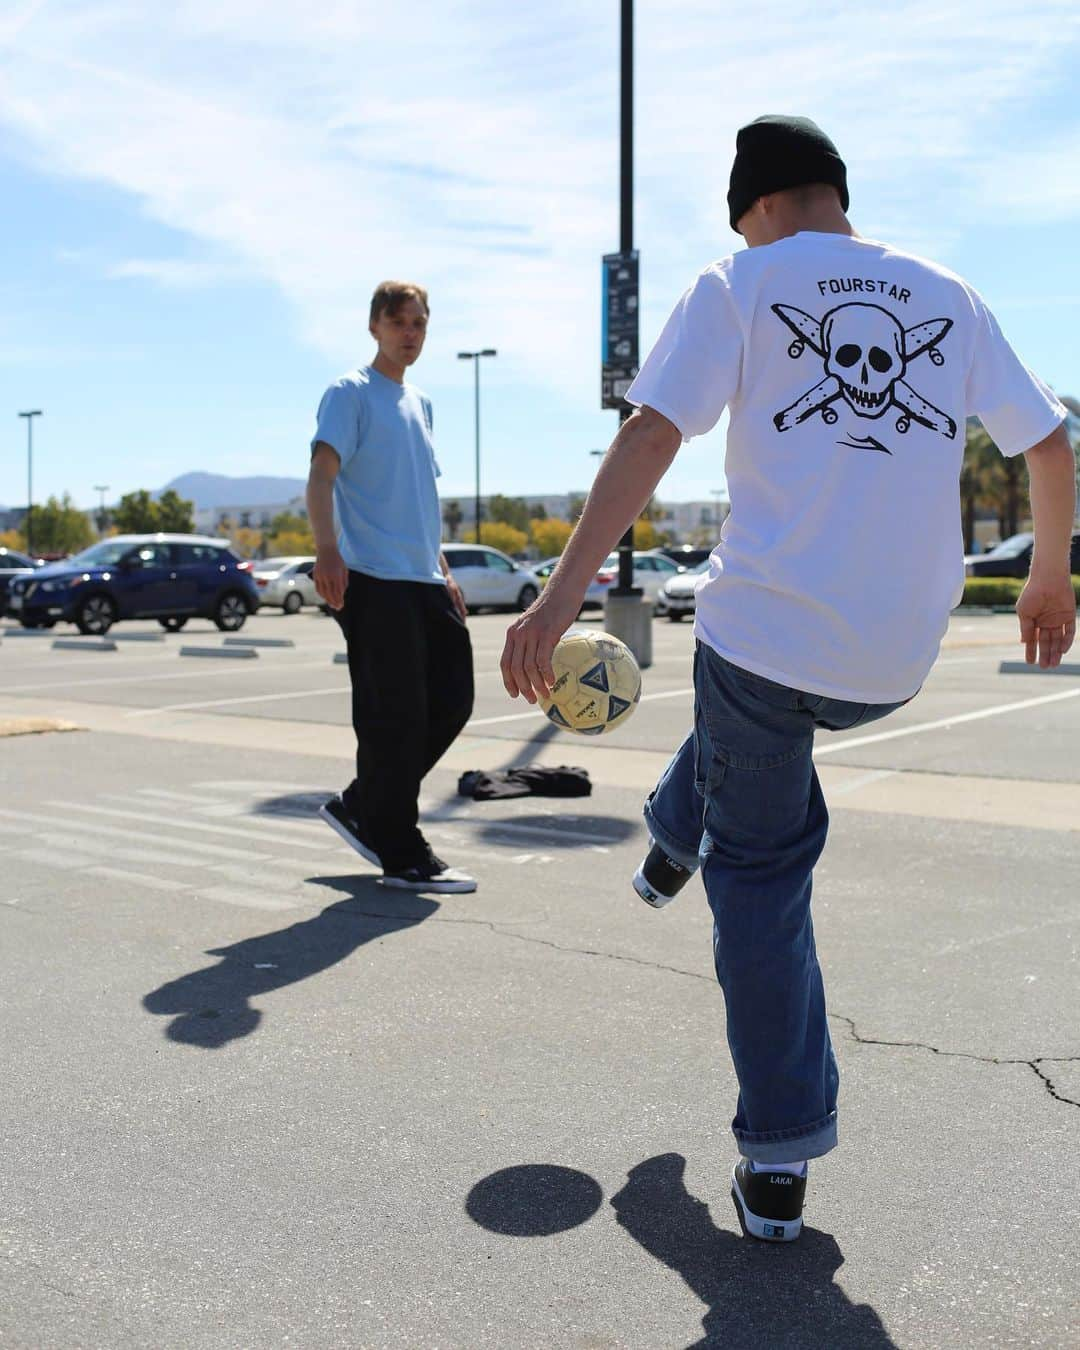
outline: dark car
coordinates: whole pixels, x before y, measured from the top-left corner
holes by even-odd
[[[1009,537],[986,554],[965,556],[965,575],[979,577],[1006,577],[1025,578],[1029,574],[1034,540],[1034,536],[1027,532]],[[1071,543],[1070,571],[1075,575],[1080,574],[1080,533],[1073,533]]]
[[[682,546],[672,545],[662,547],[658,551],[688,570],[698,567],[702,562],[707,561],[711,554],[711,548],[694,547],[687,545]]]
[[[10,585],[17,577],[31,574],[40,564],[23,554],[7,548],[0,548],[0,616],[6,613],[7,598]]]
[[[243,563],[230,550],[225,540],[189,535],[155,534],[109,538],[62,562],[44,566],[12,583],[7,609],[27,628],[49,628],[59,621],[73,622],[83,634],[103,635],[118,620],[156,617],[168,631],[178,631],[192,616],[211,618],[222,631],[235,632],[258,607],[258,594],[249,563]]]

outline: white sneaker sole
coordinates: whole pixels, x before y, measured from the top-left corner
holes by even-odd
[[[632,882],[633,887],[638,896],[653,908],[660,909],[672,902],[676,897],[666,896],[654,889],[645,878],[643,871],[640,867],[635,873]]]
[[[381,884],[387,887],[407,890],[415,892],[424,892],[444,894],[458,894],[471,893],[477,890],[477,880],[462,875],[456,878],[450,878],[443,880],[432,880],[424,882],[414,882],[399,877],[385,876],[381,877]]]
[[[759,1217],[749,1210],[739,1188],[736,1176],[736,1168],[733,1167],[731,1192],[746,1231],[757,1239],[774,1242],[792,1242],[800,1236],[803,1222],[802,1217],[792,1220],[777,1221]]]
[[[323,805],[319,809],[318,814],[343,841],[366,861],[379,868],[383,867],[381,861],[375,852],[359,843]]]

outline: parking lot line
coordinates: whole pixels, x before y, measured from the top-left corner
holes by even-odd
[[[899,728],[889,731],[835,740],[814,749],[815,758],[821,755],[852,749],[970,722],[1003,715],[1012,712],[1061,701],[1080,696],[1080,689],[1073,689],[1015,702]]]
[[[304,669],[325,668],[324,660],[277,666],[270,664],[257,668],[248,667],[224,669],[220,668],[194,670],[189,668],[182,671],[163,674],[109,676],[92,679],[75,678],[51,682],[5,686],[3,690],[4,694],[35,693],[41,690],[64,688],[75,686],[80,689],[91,686],[135,684],[203,678],[215,678],[241,675],[249,679],[256,674]],[[94,664],[100,670],[100,666],[95,660]]]
[[[129,718],[139,718],[163,713],[206,709],[220,707],[303,698],[333,693],[351,693],[351,686],[339,685],[317,689],[305,689],[272,694],[247,696],[220,700],[209,700],[161,706],[132,711],[125,714]]]
[[[526,719],[532,717],[543,716],[542,712],[535,705],[525,712],[471,720],[466,726],[466,732],[472,727],[490,725]],[[694,692],[692,688],[680,688],[674,690],[660,691],[650,694],[643,695],[640,701],[642,703],[690,695]]]
[[[282,839],[280,833],[269,831],[254,825],[242,828],[130,810],[108,808],[70,801],[50,800],[46,805],[69,812],[74,811],[95,816],[103,816],[136,822],[140,822],[239,838],[265,844]],[[289,836],[289,847],[324,852],[325,848],[323,844]],[[70,821],[69,815],[65,820]]]

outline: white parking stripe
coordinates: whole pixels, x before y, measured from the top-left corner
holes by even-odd
[[[240,907],[271,911],[280,911],[291,910],[302,907],[302,902],[278,899],[262,893],[256,893],[229,887],[198,888],[197,893],[200,898],[214,900]]]
[[[92,815],[98,815],[132,821],[163,825],[173,828],[187,829],[244,839],[263,844],[280,840],[280,835],[275,832],[269,833],[256,826],[238,828],[176,817],[170,817],[118,808],[114,809],[65,800],[51,800],[45,804],[69,812],[74,811]],[[315,842],[290,838],[290,847],[324,851],[323,845]]]
[[[902,727],[889,731],[837,740],[815,748],[815,759],[821,755],[859,748],[863,746],[936,730],[1056,702],[1080,696],[1080,689],[1072,689],[1050,695],[1024,700],[923,723]]]
[[[533,706],[528,712],[471,720],[466,727],[466,732],[470,727],[482,726],[515,721],[544,715],[537,707]],[[658,692],[644,695],[640,701],[644,703],[664,699],[693,695],[693,687]]]
[[[126,714],[128,718],[146,717],[169,712],[184,711],[276,701],[302,699],[325,694],[351,692],[351,686],[338,686],[315,689],[306,689],[273,694],[249,696],[227,699],[202,701],[140,709]]]
[[[105,686],[162,682],[168,681],[235,676],[253,677],[262,674],[278,674],[283,670],[292,671],[300,669],[325,669],[325,660],[299,663],[293,662],[280,665],[270,664],[262,667],[246,665],[241,668],[217,668],[215,662],[207,669],[186,669],[175,673],[113,676],[90,679],[75,678],[67,680],[29,684],[5,686],[3,693],[35,693],[40,690],[73,687]],[[100,670],[100,663],[96,660],[92,664]]]
[[[267,855],[196,840],[192,840],[116,827],[89,820],[82,822],[68,818],[61,819],[56,813],[46,814],[0,808],[0,818],[36,825],[44,824],[54,831],[62,824],[64,831],[116,838],[126,843],[137,842],[142,845],[160,845],[167,849],[183,849],[195,859],[200,853],[205,857],[236,860],[267,861]],[[146,861],[151,855],[143,851],[140,855]],[[172,855],[183,863],[184,855]],[[55,848],[55,840],[50,836],[51,846]],[[196,865],[192,860],[186,865]]]
[[[129,883],[152,890],[170,893],[192,890],[191,882],[181,882],[171,881],[144,873],[102,865],[93,865],[84,869],[87,873],[107,879]]]

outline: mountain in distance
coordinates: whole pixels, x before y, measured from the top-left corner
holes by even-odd
[[[196,510],[215,509],[233,506],[266,506],[286,503],[305,492],[306,479],[289,477],[265,476],[237,477],[205,472],[190,472],[178,476],[153,495],[158,498],[165,490],[174,489],[181,498],[192,501]]]

